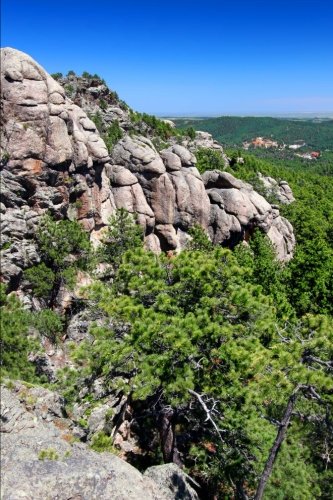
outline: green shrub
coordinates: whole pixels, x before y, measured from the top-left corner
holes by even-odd
[[[220,152],[207,148],[200,148],[196,153],[197,162],[196,166],[201,174],[208,170],[225,170],[224,160]]]
[[[186,129],[185,128],[184,135],[187,135],[191,140],[195,139],[196,133],[195,129],[192,127],[190,127]]]
[[[104,111],[107,109],[107,105],[108,106],[106,101],[102,98],[99,101],[99,105],[102,110]]]
[[[5,289],[5,285],[1,284],[0,287],[1,337],[0,341],[1,351],[1,375],[6,377],[22,379],[29,381],[36,381],[35,369],[32,363],[28,362],[28,355],[32,350],[37,348],[36,342],[29,337],[29,328],[31,324],[31,313],[23,308],[21,303],[14,294],[6,295]]]
[[[108,128],[105,135],[103,136],[104,140],[109,152],[111,152],[114,145],[122,138],[123,134],[123,132],[119,125],[118,121],[116,119]]]
[[[55,274],[52,269],[44,263],[39,264],[28,269],[24,272],[24,276],[26,280],[28,280],[32,287],[34,294],[38,297],[44,298],[47,300],[49,299],[54,286],[55,278]]]
[[[74,91],[74,88],[72,84],[66,84],[64,87],[65,91],[67,96],[71,97]]]
[[[43,262],[26,270],[24,274],[25,278],[29,281],[36,295],[43,298],[52,306],[58,292],[63,284],[71,288],[75,285],[75,281],[77,269],[86,269],[90,260],[91,254],[91,245],[89,240],[89,236],[78,222],[74,221],[63,220],[58,222],[54,221],[50,216],[45,216],[42,221],[35,235],[39,253]]]
[[[58,80],[63,77],[63,74],[60,72],[55,73],[51,74],[51,77],[56,80]]]
[[[50,309],[45,309],[35,314],[33,320],[34,325],[41,335],[49,338],[55,344],[63,332],[64,326],[64,321],[62,317],[54,311]]]
[[[97,130],[101,133],[103,132],[104,125],[102,116],[100,112],[98,111],[94,114],[90,114],[89,117],[94,123],[96,126]]]
[[[59,456],[56,450],[52,448],[48,448],[48,449],[41,449],[38,455],[38,460],[44,461],[45,460],[58,460],[59,458]]]
[[[115,451],[112,441],[112,437],[105,434],[105,433],[101,431],[93,435],[90,447],[95,451],[100,452],[111,452],[111,453]]]
[[[100,260],[111,264],[116,268],[120,264],[123,254],[130,249],[142,247],[143,241],[143,231],[141,226],[136,223],[135,216],[124,209],[118,209],[113,216],[109,219],[108,229],[103,238],[101,247],[99,249],[99,254]]]

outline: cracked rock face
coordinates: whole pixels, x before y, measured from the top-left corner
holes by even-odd
[[[80,430],[71,419],[65,416],[64,402],[58,394],[39,387],[28,388],[22,384],[16,382],[11,388],[1,386],[1,476],[1,499],[8,500],[23,498],[30,500],[49,500],[53,499],[66,500],[70,498],[107,500],[112,498],[122,500],[176,500],[181,492],[188,500],[197,500],[198,496],[188,481],[188,477],[177,466],[170,464],[149,469],[143,474],[120,458],[108,452],[96,453],[85,444],[78,441]]]
[[[259,179],[263,184],[268,193],[269,194],[275,196],[278,202],[284,204],[289,204],[295,201],[292,190],[287,182],[282,180],[278,182],[273,178],[268,176],[264,176],[260,173],[258,173]]]
[[[1,138],[2,230],[7,248],[2,256],[4,280],[11,283],[14,289],[24,269],[36,263],[38,259],[31,237],[41,215],[48,211],[57,219],[64,217],[80,220],[85,228],[91,231],[96,225],[105,224],[115,209],[115,204],[104,166],[109,158],[107,149],[94,124],[82,109],[71,102],[65,95],[64,89],[40,66],[26,54],[11,48],[1,49],[1,76],[2,108],[1,112],[2,132]]]
[[[195,151],[202,147],[209,147],[219,152],[227,163],[222,146],[205,132],[198,132],[193,140],[183,139],[180,145],[171,137],[168,148],[158,152],[150,139],[141,135],[126,133],[130,123],[130,113],[112,98],[102,117],[108,124],[117,119],[123,131],[123,136],[114,147],[110,155],[94,124],[83,109],[66,97],[63,87],[29,56],[13,48],[1,49],[1,83],[2,87],[1,140],[2,279],[16,290],[19,286],[23,270],[40,261],[32,238],[41,216],[47,211],[57,219],[66,218],[79,221],[91,235],[93,241],[98,241],[102,230],[117,207],[138,215],[138,221],[144,227],[146,247],[155,252],[166,250],[180,251],[189,239],[188,229],[195,224],[201,225],[215,243],[233,245],[250,235],[254,227],[260,227],[269,237],[275,246],[279,259],[285,261],[291,258],[295,242],[291,225],[279,215],[278,209],[273,207],[249,185],[235,178],[227,172],[211,171],[201,176],[196,167]],[[80,99],[76,96],[74,101],[87,106],[87,111],[97,109],[102,98],[108,99],[108,88],[93,80],[88,88],[80,86]],[[279,192],[283,200],[293,201],[289,186],[280,181]],[[264,179],[271,187],[275,179]]]
[[[231,246],[243,239],[247,239],[256,227],[266,233],[275,248],[278,259],[282,261],[287,261],[292,257],[295,244],[295,239],[292,226],[286,219],[280,216],[278,208],[269,204],[266,199],[255,191],[251,185],[234,178],[230,173],[217,171],[207,171],[202,175],[211,203],[211,209],[209,233],[213,242],[219,244],[228,241]]]

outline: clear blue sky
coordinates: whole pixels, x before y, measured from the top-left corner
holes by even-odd
[[[11,46],[28,53],[51,73],[68,71],[98,73],[133,109],[160,114],[265,114],[333,111],[333,0],[256,0],[252,1],[228,0],[154,0],[56,0],[1,0],[1,46]]]

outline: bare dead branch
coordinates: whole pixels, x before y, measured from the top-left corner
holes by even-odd
[[[199,402],[204,410],[206,414],[206,420],[204,421],[210,421],[210,422],[213,426],[221,442],[224,443],[224,441],[221,434],[221,431],[212,417],[212,412],[216,412],[215,407],[217,403],[216,401],[213,402],[213,406],[212,409],[209,409],[206,404],[201,395],[194,391],[190,389],[188,389],[189,393],[194,396],[196,397],[196,398]]]

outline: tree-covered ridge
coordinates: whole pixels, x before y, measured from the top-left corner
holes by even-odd
[[[292,144],[296,141],[304,141],[309,147],[320,150],[333,149],[333,120],[317,121],[313,120],[288,119],[265,117],[250,117],[222,116],[217,118],[195,119],[183,119],[175,120],[176,124],[181,128],[191,126],[198,130],[206,131],[212,134],[216,140],[228,146],[240,146],[244,142],[259,136],[267,138],[272,138],[280,143]]]
[[[132,218],[122,210],[114,216],[97,253],[86,247],[85,233],[74,223],[68,222],[68,229],[77,238],[71,247],[57,247],[58,236],[62,234],[64,223],[45,219],[36,239],[50,269],[66,270],[70,261],[73,271],[80,268],[84,251],[85,270],[90,267],[93,276],[98,262],[103,262],[108,272],[96,275],[93,286],[86,288],[82,306],[96,322],[91,323],[88,339],[72,349],[75,366],[59,375],[56,387],[62,391],[70,404],[79,404],[84,390],[87,414],[109,394],[121,394],[131,412],[133,425],[143,448],[142,460],[146,463],[158,463],[162,460],[183,464],[199,483],[207,498],[252,497],[261,498],[260,488],[265,486],[266,498],[330,498],[331,413],[332,377],[332,318],[323,315],[322,294],[314,294],[309,302],[301,300],[304,282],[309,292],[314,282],[319,289],[325,280],[318,267],[316,274],[310,273],[302,258],[283,267],[275,260],[272,247],[258,231],[252,239],[250,247],[238,246],[234,252],[211,245],[202,230],[194,227],[189,247],[177,256],[170,254],[157,256],[142,249],[142,236]],[[16,356],[4,357],[5,374],[27,377],[21,369],[22,358],[32,346],[25,344],[34,330],[44,335],[62,331],[68,318],[58,316],[47,307],[37,317],[17,305],[14,310],[10,301],[3,300],[4,351],[15,354],[7,337],[21,338]],[[112,449],[112,437],[107,433],[93,436],[92,443],[108,443],[99,450]],[[300,248],[306,231],[307,219],[300,222]],[[6,319],[10,311],[18,320],[9,324]],[[96,383],[102,388],[98,396],[94,389]],[[86,422],[83,417],[78,424],[85,426]],[[323,240],[328,236],[324,232],[320,236]]]
[[[200,498],[332,498],[332,475],[332,179],[285,165],[230,150],[228,167],[221,147],[202,133],[199,149],[182,146],[177,137],[167,138],[173,126],[148,115],[134,114],[121,107],[108,125],[102,114],[104,103],[92,93],[91,103],[107,140],[111,163],[105,166],[111,176],[105,176],[100,158],[108,159],[107,151],[92,123],[76,108],[80,120],[74,121],[83,136],[100,143],[100,156],[81,156],[76,182],[70,174],[76,170],[71,154],[65,164],[59,155],[52,158],[56,170],[41,172],[40,183],[34,195],[36,158],[31,158],[32,176],[16,176],[15,180],[25,179],[23,185],[12,182],[10,157],[6,159],[8,188],[4,212],[11,225],[5,226],[4,251],[12,256],[10,271],[15,271],[1,297],[2,373],[7,377],[48,385],[65,397],[67,414],[77,428],[77,436],[97,451],[126,452],[126,458],[143,470],[148,465],[172,461],[183,466],[196,481]],[[195,165],[205,178],[216,175],[223,187],[212,194],[222,211],[228,202],[218,194],[248,191],[263,208],[268,224],[278,213],[276,192],[267,188],[258,173],[289,181],[298,201],[280,210],[294,223],[298,244],[293,260],[281,265],[264,233],[255,230],[256,216],[239,224],[241,239],[248,239],[231,249],[214,246],[197,222],[191,203],[184,209],[182,202],[196,198],[197,206],[202,206],[206,195],[206,216],[201,223],[206,228],[213,208]],[[165,240],[175,228],[182,238],[182,246],[154,247],[155,254],[143,248],[143,231],[136,221],[145,216],[145,237],[153,236],[153,214],[146,201],[161,201],[159,218],[167,211],[163,202],[171,200],[170,216],[175,225],[165,223]],[[159,191],[148,188],[157,179],[181,180],[175,198],[171,182],[161,183]],[[251,184],[269,200],[269,204],[231,174]],[[21,149],[26,128],[22,125],[17,144]],[[138,177],[143,185],[141,204],[134,195],[140,189]],[[74,127],[67,128],[64,137],[71,140]],[[227,168],[228,172],[210,172],[206,177],[205,170]],[[115,205],[129,207],[134,213],[114,209]],[[97,75],[84,75],[90,86]],[[173,144],[159,155],[168,139]],[[157,140],[160,147],[152,148],[151,139]],[[17,229],[19,238],[12,240],[12,235]],[[48,189],[43,185],[50,173]],[[194,195],[197,183],[203,188]],[[74,141],[75,153],[82,151]],[[42,217],[40,208],[50,213]],[[111,194],[110,183],[117,186]],[[227,245],[229,240],[214,241]],[[30,90],[30,78],[24,78]]]

